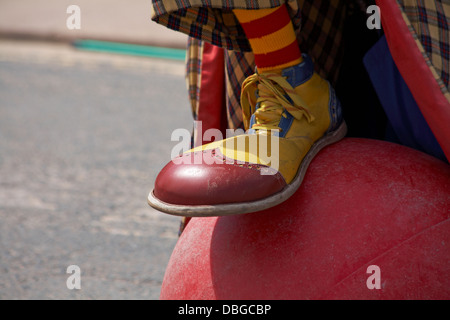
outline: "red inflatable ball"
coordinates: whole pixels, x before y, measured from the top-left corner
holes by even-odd
[[[310,166],[302,186],[288,201],[274,208],[262,212],[216,218],[193,218],[181,236],[173,252],[167,268],[161,290],[160,299],[402,299],[450,299],[450,166],[423,153],[394,144],[372,140],[348,138],[321,151]]]

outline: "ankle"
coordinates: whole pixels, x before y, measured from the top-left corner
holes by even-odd
[[[255,62],[257,67],[260,72],[271,72],[286,68],[301,63],[302,57],[292,22],[285,4],[278,7],[270,9],[246,10],[233,10],[243,29],[247,37],[255,57]]]

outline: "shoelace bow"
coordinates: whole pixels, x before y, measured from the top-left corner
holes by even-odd
[[[269,130],[281,130],[278,125],[282,116],[285,116],[284,110],[288,111],[295,119],[299,120],[304,116],[309,123],[314,120],[314,116],[309,111],[304,101],[294,90],[284,77],[278,74],[259,74],[255,73],[244,81],[242,88],[241,101],[245,128],[248,129],[250,125],[251,114],[255,114],[256,121],[251,129],[258,130],[258,129]],[[292,100],[290,101],[286,98],[286,94]],[[258,98],[255,93],[257,89]],[[256,105],[260,106],[256,109]]]

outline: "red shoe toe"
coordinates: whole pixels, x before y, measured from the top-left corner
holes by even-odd
[[[184,155],[168,163],[159,174],[155,182],[153,193],[157,199],[168,204],[179,205],[213,205],[248,202],[263,199],[280,191],[286,186],[284,178],[277,172],[272,175],[262,175],[261,170],[268,167],[251,164],[229,164],[224,161],[218,161],[214,150],[207,151]]]

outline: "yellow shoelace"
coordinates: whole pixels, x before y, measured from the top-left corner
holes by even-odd
[[[243,117],[245,128],[249,130],[251,115],[255,114],[255,123],[251,129],[276,130],[281,130],[278,125],[283,114],[284,110],[288,111],[294,118],[299,120],[304,116],[309,123],[315,119],[309,111],[304,101],[295,91],[285,78],[278,74],[259,74],[255,73],[244,81],[242,88],[241,99],[241,104],[243,112]],[[259,104],[259,108],[255,110],[256,104]],[[286,94],[292,101],[287,100]],[[255,93],[258,89],[258,98]]]

